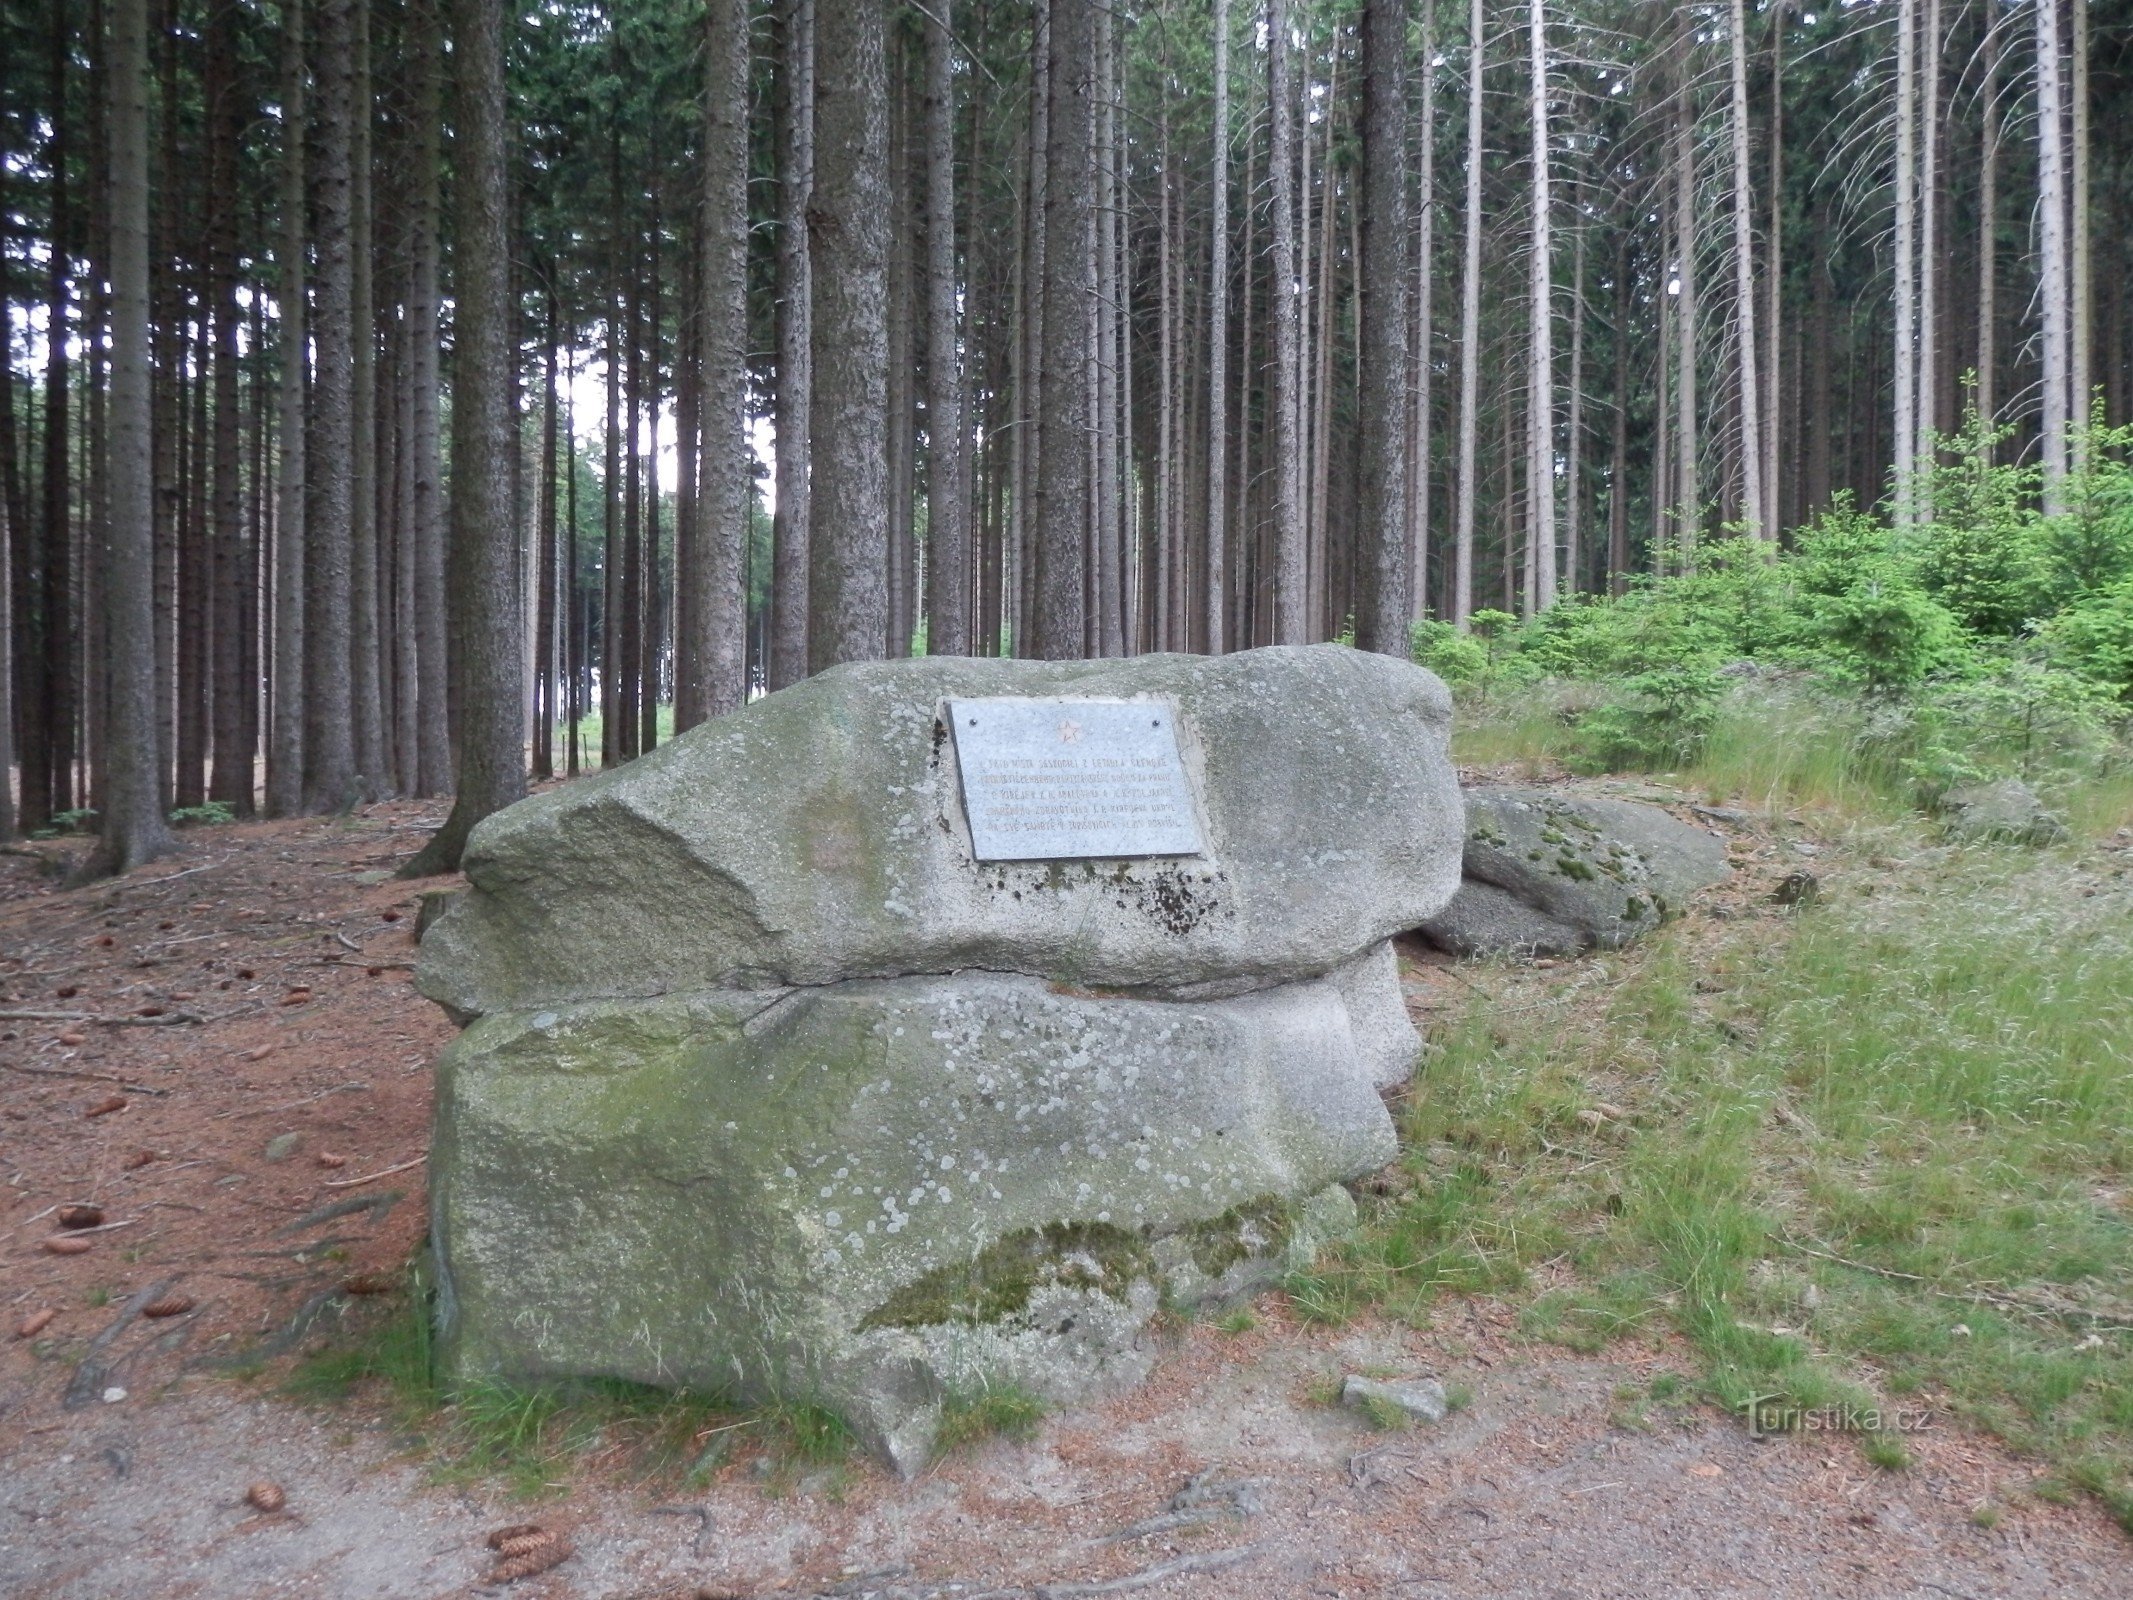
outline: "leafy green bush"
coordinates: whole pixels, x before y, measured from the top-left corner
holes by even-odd
[[[199,805],[174,808],[169,814],[169,820],[177,826],[227,824],[235,821],[234,811],[228,803],[220,800],[209,800]]]
[[[1819,642],[1824,663],[1840,675],[1879,690],[1916,684],[1960,652],[1963,640],[1955,617],[1938,600],[1892,576],[1866,579],[1837,595],[1815,596],[1810,615],[1821,636]]]
[[[2070,668],[2123,701],[2133,701],[2133,579],[2127,579],[2104,591],[2090,595],[2054,619],[2045,629],[2046,642]]]
[[[1587,743],[1592,760],[1607,770],[1670,770],[1693,762],[1716,722],[1728,685],[1724,676],[1711,663],[1686,659],[1655,671],[1633,675],[1620,683],[1618,692],[1578,721],[1578,730]]]
[[[1411,655],[1415,663],[1435,673],[1448,684],[1459,687],[1480,683],[1487,676],[1490,654],[1484,642],[1459,631],[1450,623],[1432,620],[1413,623],[1410,635]]]

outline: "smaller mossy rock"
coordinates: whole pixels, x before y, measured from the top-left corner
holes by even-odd
[[[1529,958],[1563,956],[1583,950],[1591,943],[1584,929],[1535,909],[1506,889],[1472,878],[1465,880],[1445,910],[1421,929],[1439,947],[1465,957],[1510,954]]]
[[[1440,915],[1420,925],[1431,942],[1461,955],[1561,955],[1593,947],[1618,948],[1679,914],[1694,893],[1729,876],[1724,842],[1709,832],[1684,824],[1655,806],[1513,788],[1485,787],[1466,791],[1467,823],[1462,888]]]
[[[1379,1168],[1397,1151],[1378,1085],[1397,1051],[1382,1012],[1399,997],[1389,952],[1353,973],[1210,1000],[1157,1000],[1095,995],[1031,977],[976,973],[571,1005],[484,1017],[440,1061],[431,1171],[442,1361],[455,1382],[601,1376],[724,1392],[749,1401],[802,1397],[838,1410],[870,1445],[907,1470],[926,1459],[943,1396],[1007,1383],[1061,1404],[1144,1375],[1155,1352],[1141,1333],[1161,1305],[1237,1294],[1301,1263],[1354,1215],[1341,1183]]]
[[[2039,796],[2026,783],[2010,778],[1952,789],[1943,796],[1939,805],[1949,835],[1963,841],[1996,841],[2045,846],[2065,841],[2071,835],[2063,819],[2046,808]]]

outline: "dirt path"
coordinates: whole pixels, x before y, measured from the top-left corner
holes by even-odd
[[[101,1019],[0,1017],[0,1576],[6,1596],[440,1596],[471,1591],[491,1567],[486,1532],[529,1515],[569,1535],[577,1554],[508,1592],[560,1597],[810,1594],[954,1595],[1100,1582],[1181,1563],[1202,1566],[1124,1593],[1243,1597],[1779,1595],[2124,1596],[2133,1549],[2097,1508],[2036,1499],[2030,1466],[1945,1420],[1913,1436],[1908,1470],[1877,1472],[1849,1442],[1811,1434],[1760,1444],[1709,1410],[1643,1402],[1656,1375],[1688,1368],[1677,1350],[1620,1346],[1590,1361],[1517,1338],[1501,1304],[1447,1302],[1432,1327],[1300,1328],[1270,1296],[1249,1332],[1185,1329],[1148,1386],[1048,1421],[1031,1443],[986,1443],[905,1484],[863,1464],[784,1484],[748,1449],[685,1501],[589,1461],[530,1509],[489,1488],[437,1487],[382,1413],[298,1404],[223,1365],[285,1332],[306,1308],[393,1284],[421,1232],[430,1060],[451,1030],[408,986],[416,889],[381,877],[420,837],[422,807],[381,807],[353,821],[225,827],[194,835],[192,853],[113,887],[58,893],[20,856],[0,860],[0,1011],[73,1011]],[[1388,1435],[1314,1399],[1340,1371],[1433,1372],[1474,1397],[1444,1425]],[[1120,1540],[1209,1468],[1253,1510]],[[60,1204],[100,1205],[107,1227],[78,1255],[44,1249]],[[286,1487],[287,1512],[261,1518],[241,1498],[261,1478]],[[124,1317],[148,1290],[193,1306],[169,1318]],[[55,1315],[27,1339],[13,1331],[45,1308]]]

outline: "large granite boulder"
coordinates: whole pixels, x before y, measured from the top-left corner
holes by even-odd
[[[1460,955],[1515,954],[1550,956],[1624,945],[1679,914],[1694,893],[1729,876],[1724,840],[1650,805],[1506,787],[1480,787],[1467,791],[1463,884],[1442,912],[1419,925],[1431,942]]]
[[[1450,699],[1437,678],[1401,661],[1337,646],[1069,663],[937,658],[839,667],[694,730],[636,762],[524,801],[480,824],[463,862],[473,891],[424,938],[421,990],[460,1017],[576,1001],[978,968],[1025,972],[1093,986],[1188,994],[1209,983],[1240,989],[1315,975],[1441,909],[1458,884],[1459,796],[1446,752]],[[1001,695],[1142,699],[1174,706],[1184,760],[1201,805],[1207,849],[1200,857],[978,865],[973,859],[943,701]]]
[[[781,1387],[830,1401],[900,1462],[921,1459],[943,1391],[1005,1381],[1061,1399],[1143,1366],[1133,1336],[1186,1265],[1196,1294],[1241,1258],[1239,1227],[1293,1230],[1299,1200],[1392,1159],[1396,1144],[1335,982],[1309,981],[1228,999],[1184,1002],[1090,998],[1024,975],[864,980],[774,994],[704,994],[483,1019],[454,1048],[440,1077],[436,1254],[451,1292],[448,1358],[453,1368],[533,1377],[591,1372],[762,1395]]]
[[[904,1470],[923,1462],[947,1399],[1004,1383],[1062,1402],[1143,1374],[1157,1308],[1237,1295],[1302,1262],[1354,1216],[1342,1183],[1383,1165],[1397,1144],[1379,1091],[1410,1075],[1418,1049],[1387,936],[1440,910],[1458,878],[1461,840],[1442,685],[1416,667],[1334,647],[1088,664],[921,660],[842,668],[683,736],[651,757],[492,817],[469,847],[470,892],[424,939],[419,981],[470,1025],[440,1061],[431,1168],[442,1359],[456,1380],[604,1375],[830,1405]],[[1196,856],[1000,865],[973,859],[944,704],[1004,694],[1131,701],[1174,720],[1205,849]]]

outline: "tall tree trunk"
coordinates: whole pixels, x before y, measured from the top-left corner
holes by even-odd
[[[808,672],[809,507],[808,454],[810,370],[810,286],[808,224],[814,149],[813,42],[815,0],[779,0],[775,99],[778,212],[774,330],[777,353],[773,419],[775,433],[773,545],[767,685],[772,691],[801,680]]]
[[[1044,214],[1045,251],[1042,373],[1038,396],[1042,447],[1038,470],[1034,548],[1035,615],[1029,653],[1042,659],[1074,659],[1083,655],[1086,613],[1086,521],[1091,505],[1090,458],[1085,444],[1090,408],[1090,298],[1094,292],[1091,250],[1093,162],[1093,0],[1052,0],[1050,24],[1048,150]]]
[[[1407,95],[1408,17],[1404,0],[1365,0],[1361,18],[1363,71],[1361,233],[1356,316],[1359,345],[1359,519],[1355,533],[1355,641],[1358,648],[1403,658],[1409,656],[1411,549],[1407,523],[1408,409],[1406,379],[1409,344],[1408,257]]]
[[[1695,251],[1696,220],[1694,134],[1695,114],[1690,55],[1692,37],[1684,11],[1678,49],[1675,121],[1675,181],[1674,218],[1676,234],[1677,325],[1674,354],[1676,366],[1674,443],[1678,458],[1674,520],[1683,570],[1693,570],[1702,517],[1702,490],[1699,460],[1698,345]]]
[[[660,538],[659,433],[663,339],[661,244],[664,236],[663,217],[656,196],[650,226],[643,330],[644,375],[639,397],[646,431],[643,454],[636,459],[636,480],[642,483],[642,537],[635,680],[638,687],[638,755],[654,751],[659,741],[658,716],[666,616]],[[745,635],[740,641],[745,662]]]
[[[960,656],[972,653],[970,619],[969,498],[963,415],[963,379],[958,339],[955,233],[954,143],[955,121],[951,0],[937,0],[925,17],[926,304],[927,310],[928,560],[927,653]]]
[[[1034,634],[1038,483],[1042,457],[1044,332],[1044,311],[1048,288],[1045,263],[1046,203],[1051,165],[1051,0],[1033,0],[1030,61],[1029,126],[1019,270],[1020,379],[1018,385],[1013,525],[1003,608],[1015,655],[1029,656]]]
[[[844,661],[881,659],[886,652],[888,624],[887,337],[888,180],[887,70],[883,0],[817,0],[815,165],[809,231],[813,300],[811,316],[811,441],[809,665],[816,672]]]
[[[75,541],[70,515],[71,463],[69,457],[72,383],[70,337],[47,337],[43,401],[42,564],[40,681],[28,686],[39,738],[25,753],[41,755],[41,781],[24,783],[36,796],[24,805],[24,825],[35,828],[53,813],[71,810],[75,804],[74,764],[79,703],[75,590]],[[68,175],[70,162],[66,97],[73,30],[64,0],[53,6],[50,69],[52,124],[49,147],[51,236],[46,275],[46,329],[63,331],[73,326],[72,254],[74,238]]]
[[[2092,371],[2094,349],[2091,244],[2089,38],[2089,0],[2070,0],[2071,24],[2070,57],[2070,160],[2068,208],[2070,213],[2068,277],[2069,315],[2068,377],[2070,390],[2068,464],[2071,471],[2085,475],[2089,466],[2089,427],[2094,397]]]
[[[304,810],[315,814],[347,808],[363,795],[354,760],[351,669],[353,382],[351,208],[353,0],[320,0],[318,48],[317,296],[313,329],[317,361],[311,396],[308,501],[305,549]]]
[[[1529,525],[1534,564],[1528,574],[1525,605],[1529,615],[1553,606],[1557,584],[1556,501],[1554,482],[1555,435],[1552,296],[1553,280],[1545,0],[1529,0],[1529,79],[1533,206],[1529,314],[1531,353],[1528,396],[1528,443]]]
[[[1781,413],[1781,396],[1785,391],[1784,335],[1780,313],[1784,272],[1783,233],[1784,197],[1783,139],[1784,43],[1787,0],[1774,0],[1771,10],[1771,80],[1767,138],[1769,223],[1764,267],[1765,291],[1763,326],[1767,355],[1763,372],[1767,400],[1763,413],[1763,479],[1767,504],[1764,516],[1764,529],[1773,541],[1782,535],[1787,513],[1779,487],[1787,425]],[[1795,370],[1790,390],[1797,401],[1798,384]]]
[[[1988,425],[1997,421],[1997,296],[1999,131],[2001,125],[1998,102],[2002,42],[1996,0],[1983,0],[1983,79],[1979,97],[1980,117],[1980,163],[1977,259],[1977,347],[1975,403],[1980,416]]]
[[[1325,125],[1325,159],[1321,162],[1318,263],[1312,287],[1316,300],[1315,330],[1310,342],[1309,366],[1313,383],[1309,433],[1308,543],[1307,547],[1308,603],[1307,639],[1316,640],[1329,636],[1328,546],[1334,332],[1335,235],[1337,188],[1333,157],[1335,130],[1334,108],[1340,104],[1339,85],[1340,52],[1336,44],[1329,76]]]
[[[106,616],[108,717],[102,776],[99,843],[81,873],[84,878],[124,873],[175,848],[161,806],[150,577],[153,506],[150,372],[148,91],[147,0],[115,0],[110,50],[110,220],[113,350],[108,408],[109,517],[102,539],[100,585]]]
[[[1735,327],[1738,373],[1739,452],[1742,487],[1741,518],[1748,536],[1775,540],[1776,529],[1770,525],[1764,493],[1764,458],[1761,432],[1763,395],[1758,373],[1753,240],[1754,202],[1751,175],[1745,0],[1732,0],[1731,55],[1731,131],[1734,227],[1733,232]]]
[[[1269,324],[1272,348],[1266,399],[1273,488],[1271,512],[1273,552],[1273,643],[1298,645],[1308,639],[1305,545],[1301,500],[1299,307],[1296,281],[1294,92],[1291,81],[1291,28],[1287,0],[1267,0],[1270,145],[1270,245]]]
[[[1410,414],[1408,513],[1409,617],[1412,622],[1422,621],[1429,612],[1429,553],[1433,442],[1432,438],[1433,320],[1435,179],[1435,0],[1425,0],[1419,52],[1420,94],[1416,139],[1419,166],[1417,235],[1413,285],[1414,374]]]
[[[1112,11],[1101,6],[1095,14],[1094,194],[1091,239],[1093,262],[1090,449],[1093,504],[1089,524],[1092,542],[1088,589],[1094,606],[1087,630],[1092,653],[1106,658],[1126,654],[1118,497],[1121,477],[1118,451],[1120,280],[1116,227],[1119,206],[1120,122],[1118,114],[1118,52]],[[1212,609],[1220,606],[1219,584],[1208,590],[1206,604]],[[1206,536],[1213,543],[1220,537],[1211,521]]]
[[[2036,6],[2037,105],[2039,164],[2039,292],[2042,326],[2041,448],[2043,507],[2048,516],[2064,511],[2071,390],[2070,312],[2071,282],[2067,233],[2069,188],[2065,140],[2065,69],[2059,0],[2044,0]],[[1917,0],[1903,0],[1908,9]]]
[[[557,457],[560,431],[558,410],[560,329],[556,290],[556,264],[552,259],[544,263],[541,468],[536,534],[535,667],[532,774],[537,781],[553,777],[553,739],[557,718],[557,606],[558,576]]]
[[[247,736],[245,707],[254,690],[246,666],[246,600],[252,583],[254,559],[243,514],[239,398],[241,314],[237,296],[239,226],[236,211],[237,169],[247,114],[239,99],[234,69],[237,53],[235,6],[217,6],[210,18],[207,63],[207,109],[210,139],[207,238],[208,298],[213,330],[212,729],[213,766],[208,795],[242,817],[253,811],[254,752]]]
[[[351,336],[350,473],[350,701],[354,763],[360,789],[367,798],[385,792],[386,753],[382,706],[380,603],[378,580],[376,357],[372,195],[372,86],[369,0],[352,0],[350,167]]]
[[[698,460],[696,562],[677,572],[677,611],[688,620],[690,636],[676,639],[676,732],[739,707],[746,698],[746,566],[752,469],[747,440],[748,347],[748,10],[747,0],[711,0],[706,17],[702,248],[697,270],[699,300],[694,312],[701,355],[701,452]]]
[[[1457,489],[1451,620],[1464,631],[1473,610],[1478,438],[1479,326],[1482,225],[1483,97],[1486,39],[1483,0],[1471,0],[1469,37],[1463,269],[1462,273],[1461,362],[1458,432]]]
[[[1678,364],[1674,355],[1675,317],[1666,310],[1664,301],[1677,195],[1671,172],[1663,169],[1658,182],[1662,215],[1655,319],[1658,324],[1655,400],[1654,442],[1651,460],[1649,506],[1652,521],[1647,551],[1653,577],[1666,575],[1671,525],[1679,494],[1670,405],[1674,386],[1678,386]]]
[[[455,733],[458,781],[454,805],[444,824],[400,872],[404,878],[456,870],[469,832],[478,821],[520,798],[526,790],[521,738],[523,707],[523,633],[517,531],[512,518],[511,459],[516,447],[511,410],[511,309],[509,304],[503,0],[451,0],[452,56],[459,119],[455,131],[454,277],[455,338],[450,505],[455,673],[461,678],[461,713]]]
[[[305,436],[307,357],[306,191],[307,97],[304,0],[283,0],[282,82],[281,86],[282,150],[279,311],[278,494],[275,527],[271,725],[267,759],[265,803],[269,816],[293,815],[302,805],[306,477]]]
[[[15,629],[14,584],[17,556],[25,541],[14,413],[12,352],[0,352],[0,774],[15,775]],[[13,839],[18,829],[14,782],[0,781],[0,843]],[[11,312],[4,271],[0,271],[0,315]],[[0,205],[5,205],[5,178],[0,175]]]
[[[1939,377],[1936,367],[1940,312],[1936,290],[1940,277],[1939,220],[1942,202],[1940,162],[1940,72],[1942,37],[1940,0],[1928,0],[1919,58],[1920,148],[1918,191],[1919,219],[1919,259],[1916,343],[1915,443],[1912,451],[1915,467],[1928,470],[1935,464],[1935,440],[1939,419]],[[1929,522],[1934,515],[1930,479],[1920,478],[1911,504],[1914,517]]]
[[[1628,355],[1632,297],[1630,281],[1630,230],[1618,228],[1614,270],[1615,302],[1611,334],[1614,366],[1606,591],[1617,597],[1625,591],[1629,562],[1628,420],[1629,416]]]
[[[915,552],[915,467],[918,389],[916,366],[919,348],[916,320],[916,250],[917,204],[912,127],[912,72],[906,29],[896,28],[890,39],[889,232],[886,389],[888,424],[886,441],[888,508],[886,652],[892,659],[910,656],[915,622],[911,609]]]
[[[1587,225],[1580,182],[1572,181],[1570,208],[1574,224],[1568,393],[1564,455],[1565,459],[1563,513],[1563,569],[1559,577],[1560,587],[1573,595],[1583,589],[1585,520],[1583,510],[1584,361],[1586,338],[1586,265]]]
[[[418,736],[416,796],[438,796],[453,788],[453,758],[450,720],[448,622],[445,588],[446,544],[440,425],[438,359],[442,56],[439,0],[413,0],[409,38],[413,77],[412,190],[409,220],[410,281],[408,293],[411,487]]]
[[[1230,17],[1228,0],[1212,0],[1213,58],[1212,72],[1213,124],[1210,182],[1210,266],[1208,308],[1209,391],[1207,426],[1208,443],[1206,617],[1207,652],[1220,655],[1227,648],[1226,621],[1228,522],[1228,363],[1230,131],[1229,78]]]
[[[1828,508],[1833,488],[1830,445],[1833,403],[1833,372],[1830,346],[1834,337],[1831,273],[1826,257],[1813,264],[1814,296],[1809,315],[1806,386],[1808,423],[1805,451],[1803,514],[1807,517],[1817,516]]]

